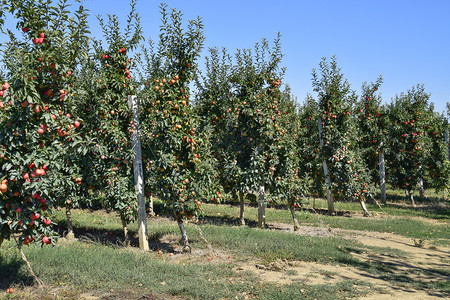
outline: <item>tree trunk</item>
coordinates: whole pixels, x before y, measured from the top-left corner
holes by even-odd
[[[239,191],[240,210],[240,214],[239,217],[241,225],[245,225],[244,212],[244,193],[241,191]]]
[[[68,232],[66,236],[66,239],[71,240],[75,238],[72,221],[71,216],[71,207],[66,207],[66,218],[67,222]]]
[[[382,149],[379,154],[379,164],[380,184],[380,190],[381,200],[382,204],[386,205],[386,188],[385,171],[385,167],[384,152]]]
[[[334,215],[335,213],[334,204],[334,200],[330,190],[331,182],[329,171],[327,163],[326,158],[324,158],[323,163],[323,167],[326,186],[326,191],[328,207],[328,211],[330,215]],[[322,120],[320,116],[318,118],[318,127],[320,143],[320,148],[322,149],[323,148],[324,144],[322,137]]]
[[[292,204],[290,202],[289,205],[289,209],[290,209],[294,224],[294,231],[298,231],[299,227],[299,225],[298,221],[296,217],[295,210]]]
[[[265,189],[264,185],[261,185],[259,189],[258,198],[258,226],[259,228],[263,228],[265,225],[265,210],[266,206],[265,197]]]
[[[367,209],[365,203],[365,201],[361,199],[360,202],[363,212],[363,215],[366,217],[370,217],[371,215]]]
[[[122,222],[124,237],[124,243],[125,245],[129,245],[130,243],[129,239],[129,235],[127,226],[127,222],[123,219],[122,218]]]
[[[408,191],[408,196],[410,201],[414,208],[415,206],[416,208],[415,199],[414,201],[413,191]]]
[[[447,153],[447,157],[450,161],[450,155],[449,140],[449,132],[447,129],[445,132],[445,138]]]
[[[181,233],[183,245],[183,251],[186,252],[191,252],[191,248],[189,244],[187,233],[183,223],[183,219],[181,217],[178,213],[175,213],[175,217]]]

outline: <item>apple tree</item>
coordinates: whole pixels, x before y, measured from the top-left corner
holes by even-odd
[[[191,84],[196,73],[199,54],[203,46],[203,24],[199,18],[188,21],[187,28],[183,28],[182,13],[174,9],[170,13],[165,5],[161,5],[162,14],[159,39],[156,51],[153,42],[144,52],[144,72],[143,76],[144,90],[140,93],[141,105],[142,145],[146,177],[149,189],[163,200],[167,208],[173,212],[181,233],[185,252],[190,250],[188,238],[184,225],[184,220],[197,217],[201,214],[201,199],[209,193],[208,188],[204,188],[202,181],[206,179],[203,172],[209,163],[208,149],[210,146],[197,129],[199,122],[191,103]]]
[[[269,200],[285,199],[292,205],[299,203],[299,196],[293,188],[294,182],[298,181],[296,164],[290,160],[296,157],[293,140],[297,137],[296,120],[288,118],[296,114],[295,108],[290,98],[283,95],[280,89],[282,76],[284,71],[280,66],[282,56],[280,44],[280,36],[278,35],[271,50],[266,40],[256,44],[254,50],[246,49],[237,51],[234,62],[224,53],[220,59],[215,51],[210,57],[211,67],[207,69],[207,78],[204,85],[199,88],[201,97],[198,101],[199,110],[204,119],[212,125],[217,135],[214,145],[214,151],[219,163],[219,175],[223,188],[235,198],[238,193],[241,205],[240,220],[244,225],[244,194],[258,194],[258,213],[259,227],[263,226],[265,221],[264,210]],[[270,196],[266,199],[266,190]]]
[[[28,244],[34,241],[43,244],[53,244],[57,235],[52,228],[51,209],[64,199],[68,198],[78,187],[71,177],[77,169],[68,162],[75,149],[81,147],[82,142],[78,128],[81,123],[77,118],[73,98],[78,86],[74,85],[73,72],[85,50],[88,30],[86,21],[87,15],[82,5],[72,12],[65,1],[60,1],[54,7],[52,1],[9,1],[2,6],[15,17],[20,34],[16,35],[12,30],[8,30],[9,40],[4,47],[2,60],[6,71],[2,78],[0,132],[1,164],[0,175],[2,186],[0,197],[0,242],[14,234],[19,233],[18,244]]]
[[[134,154],[132,146],[131,136],[134,129],[133,117],[127,102],[127,96],[136,92],[135,85],[131,72],[136,66],[137,57],[132,52],[139,47],[142,37],[142,30],[140,24],[140,18],[135,9],[136,1],[131,1],[131,8],[124,31],[122,31],[117,15],[108,15],[107,23],[103,18],[98,17],[103,32],[105,43],[94,41],[93,45],[94,57],[84,61],[86,66],[98,71],[94,74],[83,72],[88,77],[84,79],[84,93],[80,95],[80,101],[79,105],[85,119],[90,121],[83,126],[84,137],[91,145],[89,163],[90,170],[84,169],[86,176],[85,180],[89,190],[98,189],[99,193],[91,196],[99,196],[106,209],[117,212],[122,220],[125,240],[128,239],[127,224],[135,220],[137,215],[137,201],[133,176],[133,163]]]
[[[275,112],[280,125],[276,127],[270,147],[272,151],[270,157],[274,162],[273,166],[266,171],[271,175],[268,187],[270,194],[269,203],[281,201],[285,201],[290,209],[294,224],[294,232],[300,228],[294,211],[302,208],[304,204],[304,199],[309,190],[308,184],[309,180],[307,169],[302,167],[307,163],[306,159],[300,155],[301,150],[298,146],[298,142],[303,132],[300,126],[300,117],[297,104],[294,97],[291,95],[289,85],[285,89],[281,94],[272,94],[271,102],[276,105]]]
[[[425,176],[424,180],[429,186],[435,188],[438,192],[449,188],[450,178],[450,164],[448,158],[447,144],[445,138],[445,134],[447,126],[447,119],[442,115],[434,111],[434,106],[429,104],[429,108],[424,113],[427,123],[425,126],[424,131],[426,135],[425,141],[426,155],[424,162],[424,169]]]
[[[382,203],[386,204],[385,168],[384,153],[385,134],[384,131],[384,120],[385,116],[381,104],[382,99],[380,94],[376,94],[382,83],[382,77],[380,76],[375,83],[368,84],[364,82],[362,86],[362,94],[357,105],[358,126],[360,131],[359,135],[359,146],[361,149],[361,155],[364,159],[365,163],[370,170],[371,182],[375,183],[378,182],[380,186]]]
[[[427,126],[427,122],[425,113],[428,108],[428,102],[430,95],[426,93],[423,85],[416,85],[406,92],[396,96],[388,107],[388,136],[389,146],[387,149],[388,164],[389,168],[388,175],[388,179],[394,187],[405,190],[411,203],[415,205],[413,192],[419,181],[424,175],[424,165],[426,157],[426,146],[425,126]]]
[[[199,75],[196,80],[197,93],[196,94],[196,111],[200,121],[199,127],[201,131],[209,131],[212,133],[211,137],[212,153],[217,163],[215,176],[220,182],[218,193],[208,200],[214,203],[219,203],[226,198],[230,198],[234,200],[240,199],[240,220],[241,224],[245,224],[244,215],[244,195],[243,191],[236,188],[239,181],[234,167],[229,168],[230,158],[225,150],[226,143],[224,142],[229,134],[227,127],[229,123],[229,113],[233,104],[233,86],[231,79],[233,68],[232,58],[224,47],[220,50],[216,48],[209,48],[209,55],[205,57],[205,62],[204,73]]]
[[[317,124],[319,113],[318,108],[318,104],[314,98],[309,93],[299,111],[300,120],[300,131],[298,141],[298,148],[300,159],[303,163],[299,163],[299,168],[303,169],[303,173],[307,174],[312,180],[309,190],[314,199],[324,195],[323,187],[324,181],[322,161],[321,161],[319,156],[320,150],[319,134]]]
[[[336,58],[332,56],[331,63],[327,62],[325,58],[319,64],[320,73],[313,69],[313,83],[314,91],[318,93],[319,114],[318,125],[320,144],[320,156],[323,166],[329,213],[334,214],[334,199],[360,201],[365,217],[370,215],[365,206],[365,200],[371,196],[369,172],[361,157],[360,150],[356,141],[359,140],[357,126],[353,113],[357,97],[337,65]]]

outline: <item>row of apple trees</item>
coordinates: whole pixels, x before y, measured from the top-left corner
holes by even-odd
[[[408,199],[415,205],[413,191],[419,189],[420,195],[424,197],[425,187],[443,190],[449,188],[448,161],[447,118],[435,111],[433,104],[429,102],[430,96],[422,85],[418,85],[392,99],[390,103],[383,104],[379,90],[383,82],[380,76],[375,82],[362,84],[361,93],[357,95],[345,78],[337,65],[336,58],[332,57],[330,63],[324,58],[319,65],[319,71],[313,70],[313,86],[318,95],[318,101],[308,96],[300,114],[306,134],[301,137],[299,147],[303,149],[303,155],[307,157],[309,173],[312,177],[311,193],[315,196],[327,197],[329,213],[333,213],[333,203],[336,199],[360,201],[365,215],[370,215],[364,204],[366,200],[373,200],[377,192],[373,187],[378,187],[381,201],[386,204],[386,182],[394,188],[404,190]]]
[[[86,11],[82,5],[75,9],[62,0],[52,7],[52,1],[10,1],[4,8],[9,12],[4,17],[15,19],[19,33],[7,29],[9,40],[3,50],[3,65],[0,111],[1,186],[0,203],[0,242],[13,236],[19,245],[35,242],[42,244],[53,244],[57,235],[53,229],[52,210],[66,208],[68,237],[74,236],[70,209],[81,206],[101,205],[108,210],[117,212],[123,222],[125,238],[127,238],[127,224],[136,219],[137,205],[132,166],[134,155],[131,138],[135,129],[142,132],[143,154],[148,190],[159,195],[174,213],[185,241],[185,246],[189,247],[183,224],[184,219],[198,216],[201,209],[201,199],[212,197],[221,188],[213,175],[215,161],[209,153],[209,139],[197,131],[199,120],[191,103],[190,84],[196,73],[199,54],[203,44],[203,26],[200,20],[190,20],[185,30],[181,12],[161,6],[162,24],[158,47],[154,49],[152,43],[141,51],[143,37],[139,16],[136,12],[135,1],[131,1],[131,10],[123,31],[116,16],[109,15],[107,20],[97,18],[103,30],[103,39],[90,38]],[[141,99],[142,128],[136,128],[126,98],[137,93]],[[201,183],[209,179],[209,189]]]
[[[445,118],[435,112],[423,87],[417,86],[393,99],[390,104],[383,105],[379,90],[382,85],[381,76],[374,84],[363,83],[360,96],[352,89],[337,65],[336,58],[322,60],[317,71],[313,70],[312,85],[318,100],[308,95],[303,105],[298,104],[283,81],[282,52],[279,34],[271,45],[265,38],[251,49],[242,49],[231,55],[224,49],[210,49],[203,68],[198,65],[204,40],[203,25],[200,18],[183,22],[182,13],[162,5],[160,34],[156,43],[151,40],[144,47],[142,31],[134,0],[124,30],[115,15],[97,19],[104,31],[100,39],[90,37],[86,11],[82,5],[75,9],[62,0],[52,7],[52,1],[10,1],[5,5],[6,17],[16,19],[18,32],[4,29],[9,39],[3,48],[0,100],[0,242],[13,236],[19,245],[35,242],[46,244],[54,243],[57,236],[53,229],[52,210],[66,208],[68,237],[72,236],[71,208],[83,206],[99,205],[120,215],[127,239],[127,225],[137,218],[137,200],[134,188],[132,134],[138,129],[141,137],[146,192],[159,197],[178,223],[186,251],[190,248],[183,221],[201,216],[203,202],[219,203],[225,199],[240,202],[240,222],[245,225],[244,202],[246,198],[257,203],[259,226],[264,227],[266,204],[287,203],[293,217],[294,229],[298,228],[295,212],[303,207],[306,196],[327,197],[329,213],[334,213],[334,201],[359,201],[366,216],[370,215],[365,203],[374,199],[376,185],[380,187],[381,200],[385,203],[385,183],[404,190],[413,202],[412,192],[418,185],[423,194],[426,187],[447,188],[449,175],[444,133],[447,127]],[[128,95],[137,95],[140,101],[140,128],[136,128],[127,100]]]
[[[134,157],[131,138],[134,127],[127,102],[127,95],[134,94],[137,84],[130,71],[138,65],[133,51],[141,45],[142,32],[133,0],[125,29],[121,30],[117,17],[110,15],[107,21],[98,18],[104,34],[102,41],[89,37],[88,13],[82,5],[75,9],[65,1],[60,1],[53,6],[51,1],[9,1],[4,7],[8,13],[3,16],[16,20],[19,33],[9,29],[5,30],[9,40],[3,50],[2,61],[3,65],[0,109],[1,185],[0,212],[0,242],[13,236],[19,245],[32,243],[53,244],[57,235],[54,231],[51,216],[54,209],[66,208],[68,237],[74,236],[70,210],[74,207],[100,202],[106,209],[116,211],[123,222],[125,237],[127,237],[126,225],[136,218],[137,204],[133,181],[132,161]]]
[[[270,50],[265,39],[253,49],[238,50],[234,57],[230,56],[225,49],[210,49],[210,54],[206,59],[205,73],[197,80],[196,108],[202,120],[202,128],[213,132],[212,149],[217,165],[219,182],[228,198],[241,202],[240,220],[244,224],[243,201],[245,195],[257,202],[260,209],[266,204],[284,200],[291,209],[296,224],[294,209],[302,206],[306,195],[327,198],[329,213],[334,214],[334,201],[355,201],[361,204],[364,215],[371,216],[364,203],[376,200],[378,187],[381,201],[386,204],[386,182],[396,189],[402,189],[414,205],[413,191],[418,188],[423,197],[425,187],[441,190],[449,187],[447,143],[444,136],[447,128],[446,118],[435,111],[423,86],[418,85],[392,99],[391,103],[382,105],[380,90],[383,82],[381,76],[373,83],[363,83],[359,95],[352,89],[339,68],[335,57],[320,62],[318,70],[313,70],[313,88],[317,95],[317,100],[308,95],[303,105],[294,102],[287,85],[284,91],[279,90],[284,70],[279,67],[281,59],[279,35]]]

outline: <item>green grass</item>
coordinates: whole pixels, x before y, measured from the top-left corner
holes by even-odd
[[[222,264],[203,264],[187,263],[183,264],[172,263],[165,258],[158,256],[154,253],[145,253],[133,251],[129,249],[118,249],[99,244],[87,244],[75,242],[69,245],[60,245],[54,248],[47,247],[41,248],[36,246],[26,247],[25,252],[29,260],[33,262],[33,269],[42,281],[55,287],[66,287],[70,289],[78,289],[79,293],[89,291],[94,294],[103,294],[112,291],[118,291],[122,294],[150,294],[162,296],[177,296],[186,299],[207,299],[236,298],[243,299],[245,295],[266,299],[299,299],[303,298],[340,299],[365,295],[368,289],[363,288],[356,291],[352,287],[356,284],[367,287],[363,282],[347,281],[332,285],[308,285],[300,283],[281,286],[274,284],[260,282],[255,276],[249,273],[238,273],[232,269],[232,265]],[[16,270],[11,276],[6,279],[2,278],[3,284],[10,286],[22,284],[30,284],[31,280],[17,250],[12,249],[12,243],[7,242],[5,247],[0,248],[0,273],[5,275],[7,271]]]
[[[442,239],[447,239],[450,235],[450,225],[447,221],[440,224],[434,224],[410,218],[406,213],[401,217],[393,217],[387,216],[381,219],[377,218],[357,218],[339,217],[324,215],[317,215],[310,213],[302,214],[298,214],[298,219],[301,225],[322,226],[325,224],[333,228],[382,232],[389,232],[413,238],[435,241],[442,240],[438,243],[445,245]],[[239,207],[227,205],[222,205],[206,204],[204,207],[207,222],[214,224],[238,224]],[[266,221],[270,223],[283,223],[292,224],[292,219],[289,211],[285,209],[268,208],[266,211]],[[246,208],[245,215],[248,224],[255,227],[257,223],[257,211],[254,207]],[[353,208],[354,204],[346,203],[347,208]],[[395,212],[402,211],[402,209],[392,208]]]
[[[414,278],[409,274],[396,274],[392,272],[384,272],[376,268],[370,267],[371,273],[378,275],[380,279],[392,282],[396,282],[398,286],[399,286],[411,289],[412,288],[418,290],[428,291],[428,292],[433,290],[441,292],[441,297],[445,297],[444,295],[450,296],[450,281],[446,279],[440,280],[436,280],[429,282]],[[415,273],[419,275],[423,274],[440,276],[448,278],[450,277],[450,269],[443,270],[441,269],[430,269],[426,270],[422,269],[418,269]]]
[[[381,205],[369,203],[366,204],[370,213],[381,213],[394,216],[420,217],[439,220],[447,223],[450,218],[450,210],[448,209],[449,201],[441,201],[440,204],[434,203],[429,203],[425,207],[421,206],[416,207],[406,206],[402,202],[389,202],[385,205]],[[339,211],[353,211],[360,212],[361,208],[359,203],[351,202],[335,202],[335,209]],[[326,201],[321,199],[315,199],[315,209],[327,209]],[[307,209],[311,207],[313,202],[311,199],[306,207]],[[443,206],[447,204],[447,207]]]
[[[368,248],[354,241],[337,237],[315,237],[289,234],[285,232],[267,231],[246,227],[217,226],[205,225],[201,227],[208,241],[215,247],[229,251],[241,256],[258,257],[266,262],[270,262],[280,259],[296,260],[326,263],[333,263],[337,264],[343,262],[350,264],[358,265],[359,261],[353,258],[351,252],[357,252],[368,251]]]
[[[343,299],[365,296],[373,287],[362,281],[346,280],[318,285],[309,285],[303,282],[282,285],[263,281],[251,272],[239,271],[239,264],[269,264],[279,260],[316,262],[322,264],[345,265],[366,271],[397,286],[449,295],[450,289],[448,280],[436,280],[429,282],[417,280],[413,273],[417,272],[442,278],[448,278],[450,270],[446,268],[436,269],[413,268],[409,273],[399,273],[395,264],[383,263],[375,259],[381,255],[407,262],[407,253],[391,248],[366,246],[354,240],[337,236],[323,237],[298,235],[282,230],[261,230],[257,228],[257,208],[247,206],[245,216],[248,226],[233,226],[238,224],[239,206],[204,204],[205,216],[198,226],[213,249],[232,259],[206,259],[211,253],[195,225],[188,223],[186,227],[193,249],[203,249],[203,259],[177,254],[172,258],[168,253],[175,252],[174,243],[181,236],[177,225],[174,221],[149,219],[148,224],[151,252],[138,252],[136,236],[137,228],[135,223],[129,225],[133,247],[123,247],[122,224],[116,214],[102,211],[72,210],[72,217],[76,235],[81,239],[72,243],[60,243],[55,247],[23,247],[38,277],[51,287],[58,289],[64,299],[78,299],[80,294],[86,293],[99,296],[108,295],[112,298],[138,298],[142,296],[190,299],[244,299],[245,297],[263,299]],[[370,218],[302,214],[298,217],[301,225],[360,230],[371,232],[390,232],[417,240],[425,240],[425,248],[450,245],[448,209],[442,205],[424,209],[416,209],[392,203],[383,207],[382,217]],[[29,286],[34,282],[12,241],[5,241],[0,249],[0,291],[12,286],[20,290],[22,285]],[[290,212],[286,209],[267,208],[266,222],[292,224]],[[58,223],[59,232],[64,233],[66,224],[64,211],[54,213],[52,219]],[[360,210],[358,203],[338,203],[335,208],[340,212]],[[315,207],[319,210],[326,207],[325,200],[316,200]],[[44,292],[35,291],[36,299],[50,299]],[[297,270],[288,269],[283,271],[286,276],[297,275]],[[26,299],[28,295],[19,293],[7,298]],[[357,258],[357,254],[372,258],[369,262]],[[377,213],[378,206],[369,206],[369,210]],[[448,265],[448,259],[442,258],[443,266]],[[156,254],[158,249],[164,250],[162,255]]]
[[[381,219],[359,218],[339,218],[327,216],[321,216],[321,219],[332,228],[340,228],[344,229],[383,232],[389,232],[413,238],[431,239],[442,239],[450,237],[450,225],[435,225],[408,218],[389,218]],[[303,222],[311,224],[316,224],[317,220],[312,216],[301,220]]]
[[[299,235],[295,235],[285,232],[268,231],[260,230],[254,227],[224,225],[220,226],[204,224],[199,226],[210,244],[214,247],[226,250],[236,255],[257,257],[269,262],[279,259],[300,260],[326,263],[344,261],[351,261],[351,252],[360,252],[364,247],[357,242],[337,237],[325,237],[321,238]],[[92,215],[80,210],[74,210],[71,215],[78,220],[74,223],[74,227],[96,233],[98,237],[109,233],[122,235],[120,220],[113,214]],[[149,219],[148,226],[150,240],[157,240],[166,235],[179,235],[179,229],[175,222],[153,222]],[[191,244],[194,248],[203,248],[207,246],[201,238],[197,229],[192,225],[188,223],[186,228]],[[100,225],[95,228],[91,225],[90,216]],[[136,224],[130,224],[131,233],[137,231]],[[62,213],[56,217],[64,225]],[[96,241],[103,241],[99,237]]]

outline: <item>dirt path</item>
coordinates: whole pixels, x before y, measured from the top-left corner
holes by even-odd
[[[316,227],[302,226],[299,231],[294,232],[291,225],[277,223],[268,225],[273,230],[289,231],[295,234],[315,236],[340,236],[350,239],[354,239],[367,246],[387,247],[403,251],[407,254],[403,256],[385,254],[351,253],[361,261],[377,265],[389,272],[394,272],[392,277],[382,278],[367,271],[349,266],[335,265],[330,265],[308,262],[294,262],[280,261],[264,266],[256,264],[250,264],[239,267],[244,271],[250,271],[267,281],[280,284],[290,284],[296,282],[301,282],[313,284],[334,283],[345,280],[359,280],[371,283],[374,288],[370,295],[362,299],[433,299],[450,297],[441,293],[422,289],[420,287],[421,282],[445,281],[450,279],[445,273],[440,273],[435,270],[450,270],[450,247],[435,247],[425,244],[418,247],[412,239],[389,233],[368,232],[352,230],[332,229],[324,227]]]
[[[368,263],[383,271],[378,274],[373,274],[368,270],[345,265],[336,265],[297,261],[276,261],[267,265],[256,261],[236,261],[228,254],[217,249],[213,252],[209,249],[195,249],[190,256],[181,255],[181,249],[175,249],[175,255],[170,257],[171,260],[180,262],[217,263],[232,263],[236,265],[235,269],[239,272],[251,272],[264,281],[281,285],[299,282],[313,285],[328,283],[335,284],[341,281],[350,280],[356,280],[370,283],[373,287],[368,296],[361,299],[441,299],[450,297],[442,293],[422,288],[420,284],[424,282],[443,281],[450,280],[447,275],[450,268],[450,247],[440,246],[436,248],[425,243],[418,248],[413,239],[390,233],[371,232],[321,227],[301,226],[299,230],[294,232],[291,224],[272,223],[268,226],[270,230],[284,231],[294,234],[324,237],[331,236],[338,236],[348,239],[354,239],[365,245],[400,250],[403,255],[397,255],[390,253],[375,253],[371,250],[367,253],[351,253],[355,258],[364,263]],[[177,244],[179,237],[169,235],[164,237],[162,242],[169,244]],[[366,289],[362,286],[354,286],[358,289]],[[438,270],[447,270],[447,273],[441,272]]]
[[[424,289],[422,283],[427,283],[450,280],[447,275],[450,268],[450,247],[441,246],[437,247],[426,243],[418,246],[419,241],[391,233],[386,233],[351,230],[324,227],[301,226],[299,230],[294,232],[292,224],[270,223],[267,229],[288,232],[295,234],[324,237],[335,236],[356,240],[365,245],[370,246],[400,250],[403,255],[397,255],[390,253],[377,253],[373,251],[351,254],[363,263],[367,263],[381,270],[378,274],[373,274],[368,270],[345,265],[336,265],[297,261],[278,261],[268,264],[263,264],[257,261],[234,261],[229,254],[216,249],[213,254],[210,249],[195,249],[190,256],[180,255],[181,249],[175,249],[175,255],[169,258],[174,261],[185,262],[214,263],[232,263],[236,265],[235,269],[239,272],[251,272],[261,279],[271,283],[284,285],[299,282],[313,285],[328,283],[334,284],[346,280],[356,280],[370,283],[373,287],[368,296],[361,299],[441,299],[450,297],[439,292]],[[161,242],[172,245],[177,244],[179,237],[167,235]],[[354,288],[363,289],[367,287],[358,286]],[[447,272],[439,272],[439,270],[447,270]]]

